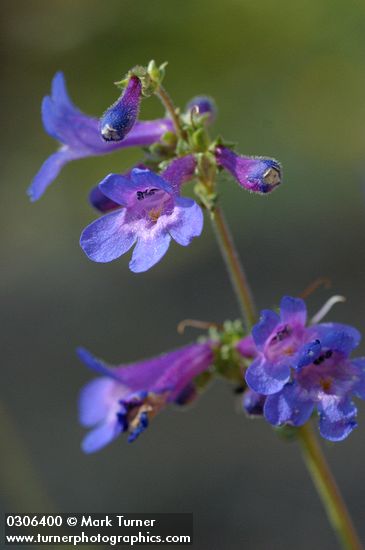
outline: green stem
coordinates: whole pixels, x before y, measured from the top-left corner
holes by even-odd
[[[250,330],[256,321],[256,310],[249,284],[246,275],[242,266],[231,234],[223,213],[219,206],[214,208],[212,220],[221,253],[225,262],[240,308],[247,330]]]
[[[178,116],[174,105],[168,93],[162,85],[159,85],[156,90],[156,94],[160,99],[167,111],[170,115],[174,125],[176,133],[178,137],[183,137],[183,130],[181,126],[180,120]]]
[[[328,516],[329,521],[340,540],[344,549],[349,550],[364,550],[357,535],[347,508],[320,447],[316,436],[310,423],[308,422],[298,430],[298,438],[302,448],[305,462]],[[225,261],[241,309],[249,330],[256,319],[256,312],[249,285],[244,271],[242,267],[231,235],[223,214],[219,207],[215,207],[213,214],[213,222],[222,255]]]
[[[327,514],[329,520],[333,528],[341,542],[344,549],[349,550],[362,550],[363,548],[356,532],[345,503],[318,442],[317,438],[310,423],[308,422],[298,430],[299,438],[303,453],[305,462]]]

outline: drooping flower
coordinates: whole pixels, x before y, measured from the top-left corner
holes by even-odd
[[[178,182],[186,171],[182,170],[182,163],[191,168],[193,164],[190,156],[181,159],[172,166],[167,167],[162,177],[147,169],[133,169],[129,178],[116,174],[109,175],[98,186],[103,195],[122,207],[91,223],[83,232],[80,239],[80,245],[89,258],[97,262],[110,262],[125,253],[136,243],[129,266],[133,272],[144,272],[157,263],[167,251],[172,238],[183,247],[189,245],[192,239],[200,235],[203,225],[203,212],[194,199],[179,197]]]
[[[124,139],[126,135],[130,132],[137,119],[139,110],[142,92],[142,84],[139,78],[135,76],[131,76],[125,89],[119,99],[110,107],[107,110],[101,118],[100,123],[100,129],[102,137],[106,141],[120,141]]]
[[[78,349],[79,358],[90,368],[102,376],[87,384],[81,392],[79,403],[79,413],[80,423],[91,430],[83,440],[82,447],[85,452],[90,453],[97,451],[112,441],[123,432],[129,432],[128,442],[132,442],[145,430],[154,416],[169,403],[184,404],[191,401],[195,395],[193,379],[210,367],[213,361],[212,345],[208,343],[198,344],[188,345],[158,357],[112,368],[83,348]]]
[[[365,399],[365,358],[350,359],[349,355],[360,342],[360,333],[351,326],[334,323],[322,323],[306,326],[306,308],[303,300],[284,296],[281,302],[280,315],[270,310],[263,310],[259,323],[252,329],[252,335],[256,348],[256,356],[246,373],[246,382],[251,390],[266,397],[264,407],[264,416],[271,424],[279,426],[287,423],[296,426],[303,425],[310,417],[315,407],[319,413],[321,434],[324,438],[334,441],[343,440],[356,426],[356,408],[352,401],[353,395]],[[247,343],[246,346],[241,345],[237,349],[251,349]]]
[[[186,107],[186,113],[194,113],[200,116],[204,115],[206,116],[206,120],[209,124],[213,123],[216,117],[217,111],[216,105],[213,99],[209,97],[205,96],[196,96],[189,101]]]
[[[277,188],[281,182],[282,176],[282,170],[280,164],[274,159],[262,157],[247,157],[237,154],[229,148],[222,146],[216,146],[215,153],[217,163],[231,173],[242,187],[252,192],[263,194],[267,194]]]
[[[67,92],[64,76],[60,71],[55,76],[52,82],[52,94],[44,98],[42,104],[42,120],[46,132],[60,143],[61,147],[46,160],[34,178],[28,190],[28,195],[32,201],[36,201],[42,196],[46,189],[58,175],[63,166],[73,160],[110,153],[119,149],[136,146],[149,146],[159,141],[166,131],[173,131],[173,126],[171,120],[167,118],[150,121],[137,121],[125,139],[120,142],[105,142],[100,135],[100,124],[98,119],[84,114],[72,103]]]

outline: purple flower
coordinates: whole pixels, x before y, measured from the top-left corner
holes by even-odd
[[[280,315],[272,310],[262,310],[259,323],[252,328],[252,335],[257,351],[256,357],[246,372],[246,381],[250,388],[259,393],[266,395],[277,393],[290,379],[291,369],[300,369],[317,359],[320,355],[323,341],[338,333],[345,334],[347,339],[340,339],[343,346],[348,345],[350,349],[359,343],[360,335],[357,330],[349,326],[332,323],[318,324],[306,327],[307,310],[303,300],[286,296],[281,300]]]
[[[118,100],[105,112],[100,121],[100,129],[102,137],[106,141],[120,141],[124,139],[126,135],[130,132],[138,117],[142,91],[142,84],[138,77],[132,76],[129,80],[127,86]]]
[[[284,296],[281,302],[280,315],[270,310],[263,310],[259,323],[252,330],[253,339],[256,346],[256,357],[246,372],[246,381],[250,389],[267,397],[264,406],[264,416],[272,424],[278,426],[286,423],[296,426],[304,424],[310,417],[315,407],[319,414],[321,436],[333,441],[343,440],[356,426],[356,409],[352,401],[352,395],[365,399],[365,358],[349,359],[350,352],[360,343],[360,333],[352,327],[335,323],[321,323],[306,327],[306,308],[303,300]],[[238,349],[246,347],[241,345]]]
[[[208,343],[202,344],[191,344],[158,357],[114,368],[110,367],[83,348],[78,349],[79,358],[89,367],[103,376],[88,383],[81,392],[79,403],[79,414],[81,425],[91,429],[83,441],[82,447],[85,452],[90,453],[97,451],[112,441],[122,432],[129,432],[128,442],[132,442],[146,429],[151,419],[169,403],[183,404],[190,400],[194,392],[193,379],[209,368],[213,361],[212,346]]]
[[[189,167],[193,166],[192,158],[188,156],[180,159],[166,169],[162,177],[146,169],[133,169],[129,178],[116,174],[110,174],[98,185],[102,194],[121,207],[90,224],[83,232],[80,239],[80,245],[89,258],[97,262],[109,262],[125,254],[137,241],[129,266],[133,272],[143,272],[155,265],[166,253],[172,238],[182,246],[188,246],[193,238],[200,235],[203,225],[203,212],[195,201],[189,198],[183,198],[178,195],[179,183],[186,172],[182,169],[182,165]]]
[[[171,161],[167,167],[162,171],[161,176],[168,181],[178,195],[182,184],[192,179],[194,175],[196,166],[196,161],[194,155],[185,155],[187,156],[177,158]],[[98,183],[91,191],[89,195],[89,202],[98,210],[104,213],[121,207],[121,205],[113,201],[103,194]],[[131,177],[132,170],[130,170],[125,173],[121,174],[124,177],[130,179]],[[133,168],[147,169],[147,167],[140,163]]]
[[[205,96],[196,96],[190,100],[186,107],[186,112],[189,113],[193,112],[200,116],[205,115],[208,123],[212,124],[216,118],[217,110],[214,100],[212,98]]]
[[[28,195],[32,201],[36,201],[42,196],[46,189],[58,175],[63,166],[70,161],[91,156],[103,155],[122,148],[137,146],[148,146],[158,141],[168,131],[173,131],[173,126],[169,118],[147,121],[137,121],[128,135],[122,142],[104,142],[100,134],[100,127],[98,119],[84,114],[74,106],[68,95],[63,74],[59,72],[55,76],[52,83],[52,94],[44,98],[42,104],[42,120],[46,132],[60,143],[61,147],[46,160],[33,180],[28,190]]]
[[[271,192],[281,183],[282,172],[280,164],[274,159],[262,157],[247,157],[238,155],[228,148],[221,146],[216,146],[215,153],[218,164],[230,172],[242,187],[252,192],[264,194]]]

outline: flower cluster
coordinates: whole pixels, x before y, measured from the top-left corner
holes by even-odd
[[[120,83],[124,88],[118,100],[98,119],[84,114],[70,101],[62,73],[57,73],[53,80],[51,95],[44,98],[42,105],[42,117],[45,130],[60,143],[60,148],[47,159],[31,183],[28,193],[32,201],[38,200],[56,177],[64,165],[70,161],[91,156],[102,155],[124,148],[136,146],[150,148],[143,162],[125,174],[108,174],[90,194],[90,203],[105,215],[88,226],[81,235],[80,244],[87,256],[95,262],[109,262],[126,253],[136,243],[129,266],[135,272],[145,271],[157,263],[166,252],[172,239],[183,246],[189,245],[193,238],[201,234],[203,226],[203,214],[198,202],[182,196],[182,184],[193,179],[204,180],[203,172],[209,163],[219,169],[225,169],[232,174],[243,188],[261,194],[270,192],[281,183],[281,167],[274,159],[239,156],[219,141],[210,141],[207,128],[216,118],[216,108],[213,100],[204,96],[197,96],[190,101],[182,114],[149,121],[138,121],[141,100],[153,93],[158,95],[164,71],[164,64],[159,69],[153,61],[147,69],[140,67],[133,68]],[[198,197],[201,204],[208,205],[200,193]],[[209,192],[203,184],[203,194]]]
[[[300,426],[307,422],[315,408],[319,415],[319,426],[321,435],[328,440],[337,441],[345,439],[356,426],[356,408],[352,400],[353,396],[365,399],[365,358],[350,359],[351,352],[360,344],[360,333],[355,329],[347,325],[332,323],[307,324],[307,312],[304,300],[286,296],[281,300],[280,313],[270,310],[262,311],[259,323],[252,329],[252,334],[241,341],[237,346],[242,355],[253,360],[246,372],[245,379],[249,388],[244,394],[244,407],[249,414],[263,414],[270,423],[275,426],[289,425]]]

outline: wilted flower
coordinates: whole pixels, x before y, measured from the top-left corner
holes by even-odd
[[[130,132],[138,117],[142,91],[142,85],[140,79],[135,76],[131,76],[125,89],[119,99],[110,107],[107,110],[101,118],[100,123],[100,129],[102,137],[106,141],[120,141],[124,139],[126,135]]]
[[[274,159],[262,157],[247,157],[239,155],[227,147],[217,146],[215,152],[217,163],[231,173],[242,187],[252,192],[263,194],[269,193],[279,186],[282,176],[280,164]]]
[[[195,166],[192,157],[188,156],[178,160],[164,171],[162,177],[147,169],[133,169],[129,178],[116,174],[109,175],[98,185],[102,194],[121,207],[90,224],[83,232],[80,239],[81,246],[89,258],[97,262],[109,262],[123,255],[137,242],[129,266],[133,272],[142,272],[147,270],[158,262],[166,252],[172,238],[183,246],[188,246],[193,238],[200,235],[203,225],[203,212],[194,199],[179,197],[179,183],[188,172],[192,178],[191,168]]]
[[[83,450],[88,453],[97,451],[112,441],[122,432],[129,432],[128,442],[132,442],[146,429],[151,419],[169,403],[183,404],[190,401],[195,395],[193,379],[209,368],[213,361],[213,353],[211,343],[203,344],[191,344],[158,357],[112,368],[83,348],[78,349],[79,358],[90,368],[102,376],[88,383],[81,392],[79,403],[79,412],[81,425],[92,429],[84,439],[82,445]]]
[[[160,140],[164,133],[174,130],[171,120],[167,118],[150,121],[137,121],[126,138],[120,142],[106,142],[101,138],[99,120],[84,114],[73,104],[68,95],[63,74],[59,72],[55,76],[52,82],[52,94],[44,98],[42,104],[42,120],[46,132],[60,143],[61,147],[46,160],[33,180],[28,190],[28,195],[32,201],[38,200],[43,194],[47,188],[57,176],[64,165],[70,161],[86,157],[102,155],[113,152],[118,149],[136,146],[148,146]]]

